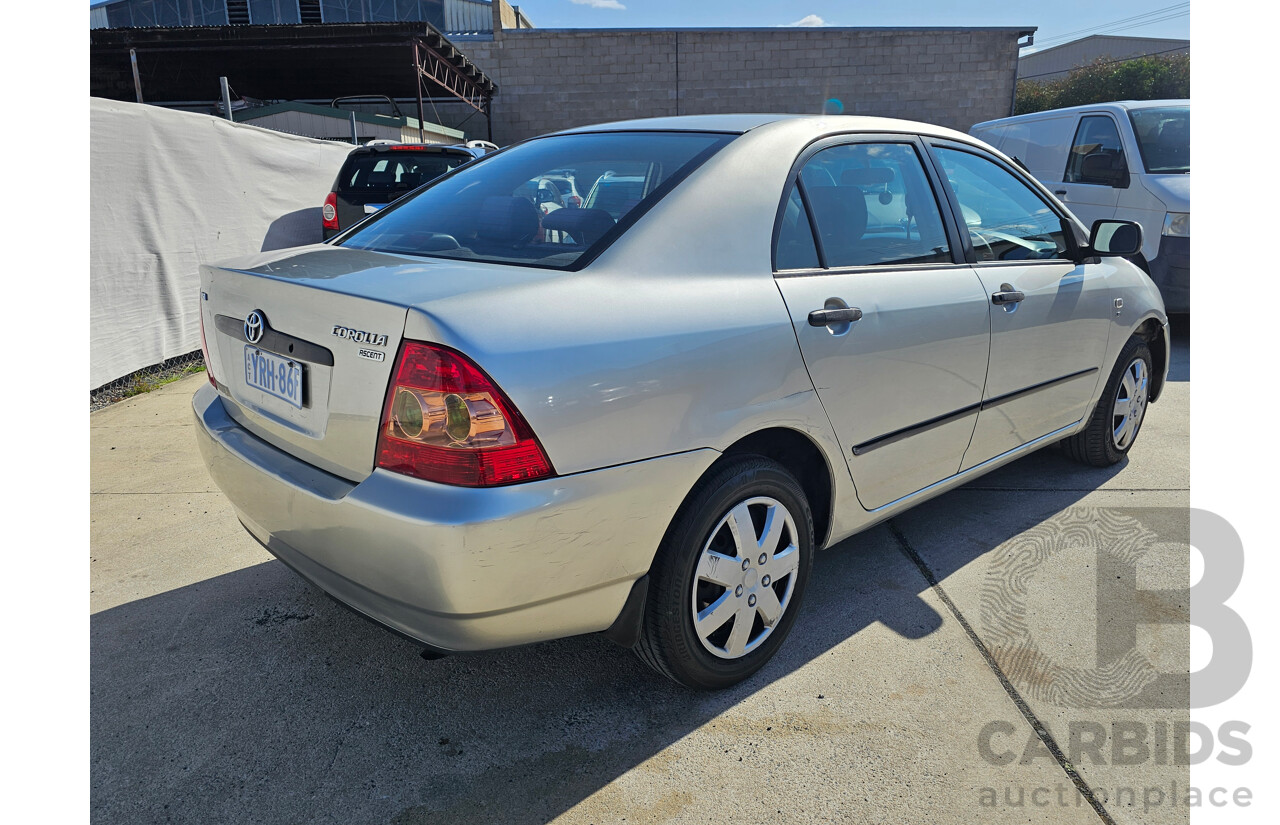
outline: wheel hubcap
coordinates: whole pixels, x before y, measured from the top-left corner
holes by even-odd
[[[704,647],[717,657],[728,659],[740,658],[756,649],[779,623],[790,603],[799,559],[796,528],[792,515],[779,501],[766,497],[755,497],[736,504],[713,529],[698,559],[690,602],[694,629]]]
[[[1149,373],[1146,363],[1141,359],[1135,359],[1126,369],[1119,386],[1114,400],[1112,428],[1114,446],[1119,450],[1125,450],[1130,446],[1136,436],[1146,409],[1148,398]]]

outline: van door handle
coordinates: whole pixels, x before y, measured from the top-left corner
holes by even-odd
[[[840,323],[851,323],[860,320],[863,316],[862,309],[855,307],[828,309],[811,311],[808,315],[808,325],[816,327],[820,327]]]
[[[1053,190],[1053,194],[1060,197],[1064,197],[1068,194],[1066,189],[1058,189],[1057,190]]]

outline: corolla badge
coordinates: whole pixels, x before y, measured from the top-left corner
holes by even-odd
[[[332,335],[358,343],[376,346],[386,346],[388,342],[388,336],[384,334],[376,334],[371,332],[358,330],[340,325],[333,325]]]
[[[258,343],[264,334],[265,322],[259,310],[253,310],[246,318],[244,324],[244,332],[246,340],[250,343]]]

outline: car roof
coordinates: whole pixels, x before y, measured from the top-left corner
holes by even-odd
[[[448,153],[476,157],[476,151],[463,146],[439,144],[420,144],[396,142],[370,144],[353,148],[349,155],[366,154],[377,154],[388,153],[392,151],[403,152]]]
[[[639,119],[587,125],[554,133],[559,135],[627,131],[690,131],[741,134],[757,130],[765,131],[764,126],[773,129],[789,129],[814,135],[846,133],[897,133],[920,134],[970,141],[970,136],[948,128],[921,122],[880,117],[855,115],[831,115],[767,114],[694,115]]]

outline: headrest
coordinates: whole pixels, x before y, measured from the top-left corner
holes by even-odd
[[[592,245],[615,226],[615,222],[608,212],[602,209],[556,209],[543,217],[542,225],[545,230],[563,231],[569,233],[579,244]]]
[[[514,245],[528,242],[537,234],[539,224],[537,208],[529,201],[521,197],[488,196],[482,201],[477,228],[477,237],[483,240]]]

